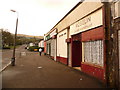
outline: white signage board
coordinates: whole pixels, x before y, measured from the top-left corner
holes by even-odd
[[[54,30],[54,31],[50,33],[50,37],[51,37],[57,34],[57,29]]]
[[[89,15],[82,19],[70,26],[70,35],[72,35],[85,31],[99,26],[103,25],[103,14],[102,16],[103,12],[102,14],[102,9],[99,10]]]

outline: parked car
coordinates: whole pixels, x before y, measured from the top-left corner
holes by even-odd
[[[37,46],[30,46],[28,50],[31,51],[39,51],[39,47]]]

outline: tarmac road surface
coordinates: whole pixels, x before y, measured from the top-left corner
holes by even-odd
[[[20,56],[16,61],[16,66],[10,66],[5,70],[2,73],[2,79],[3,77],[2,86],[4,88],[104,88],[104,85],[97,80],[79,71],[64,65],[60,63],[54,61],[47,57],[42,54],[40,57],[38,52],[30,52],[24,49],[24,45],[23,47],[21,47],[22,52],[25,52],[26,54],[27,55]]]

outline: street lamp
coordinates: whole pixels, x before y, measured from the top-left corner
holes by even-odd
[[[15,33],[14,40],[14,46],[13,51],[13,55],[11,59],[11,65],[14,66],[15,66],[15,54],[16,42],[17,33],[18,21],[18,12],[14,10],[11,10],[11,11],[16,13],[17,14],[16,25]]]

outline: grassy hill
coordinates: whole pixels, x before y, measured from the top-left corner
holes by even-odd
[[[45,37],[41,36],[35,36],[22,34],[17,34],[17,36],[19,36],[29,38],[34,38],[34,37],[39,39],[43,39]]]

